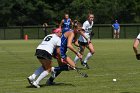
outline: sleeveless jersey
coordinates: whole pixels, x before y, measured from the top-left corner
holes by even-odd
[[[67,46],[67,39],[64,34],[63,34],[61,38],[61,44],[60,48],[61,56],[62,58],[66,58]]]
[[[63,27],[62,30],[62,34],[63,34],[68,31],[70,30],[70,25],[71,21],[70,23],[70,18],[66,19],[64,19]]]

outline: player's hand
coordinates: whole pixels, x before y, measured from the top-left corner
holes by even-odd
[[[65,64],[67,64],[67,63],[66,59],[61,58],[61,62]]]
[[[82,59],[82,55],[78,52],[76,55],[81,59]]]

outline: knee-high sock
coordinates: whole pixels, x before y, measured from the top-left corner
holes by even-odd
[[[36,83],[39,84],[39,82],[49,74],[48,71],[43,71],[38,78],[37,77]]]
[[[44,70],[42,66],[41,66],[30,76],[34,79],[37,77],[35,76],[39,76]]]
[[[92,57],[92,53],[90,51],[85,58],[84,61],[84,63],[88,63],[86,62]]]
[[[75,60],[74,58],[75,65],[79,59],[80,58],[76,55]]]

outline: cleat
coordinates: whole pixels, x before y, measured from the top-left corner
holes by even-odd
[[[34,81],[32,84],[35,88],[40,88],[40,86]]]
[[[51,75],[54,79],[56,75],[56,71],[52,71],[51,74]]]
[[[137,60],[140,60],[140,54],[137,54],[136,57]]]
[[[55,82],[53,82],[48,79],[46,83],[47,86],[55,85]]]
[[[27,79],[30,85],[33,85],[31,84],[35,81],[34,80],[30,75]]]
[[[87,68],[88,69],[89,69],[89,65],[87,63],[83,63],[83,66]]]
[[[84,61],[81,61],[81,65],[84,66]]]

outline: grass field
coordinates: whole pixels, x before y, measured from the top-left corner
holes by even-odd
[[[30,87],[26,79],[29,75],[33,73],[36,68],[40,66],[40,64],[34,55],[35,50],[37,46],[41,41],[42,40],[30,40],[26,41],[20,40],[1,40],[0,43],[0,93],[140,93],[140,63],[139,61],[135,59],[135,57],[134,53],[132,49],[133,41],[133,39],[117,39],[119,40],[108,39],[102,40],[104,39],[96,39],[92,41],[94,43],[96,52],[95,54],[88,62],[90,65],[91,69],[82,69],[82,71],[87,73],[89,76],[88,78],[84,78],[82,77],[74,71],[65,72],[61,73],[61,75],[54,81],[58,83],[57,84],[53,86],[46,86],[44,85],[48,77],[44,79],[41,83],[42,87],[39,89],[37,89]],[[73,59],[75,55],[69,51],[67,55],[70,55]],[[116,83],[112,81],[113,78],[117,79]],[[55,61],[53,65],[56,66],[57,64],[55,60],[53,61]],[[80,67],[82,67],[79,62],[77,65]],[[86,49],[85,53],[89,52]]]

